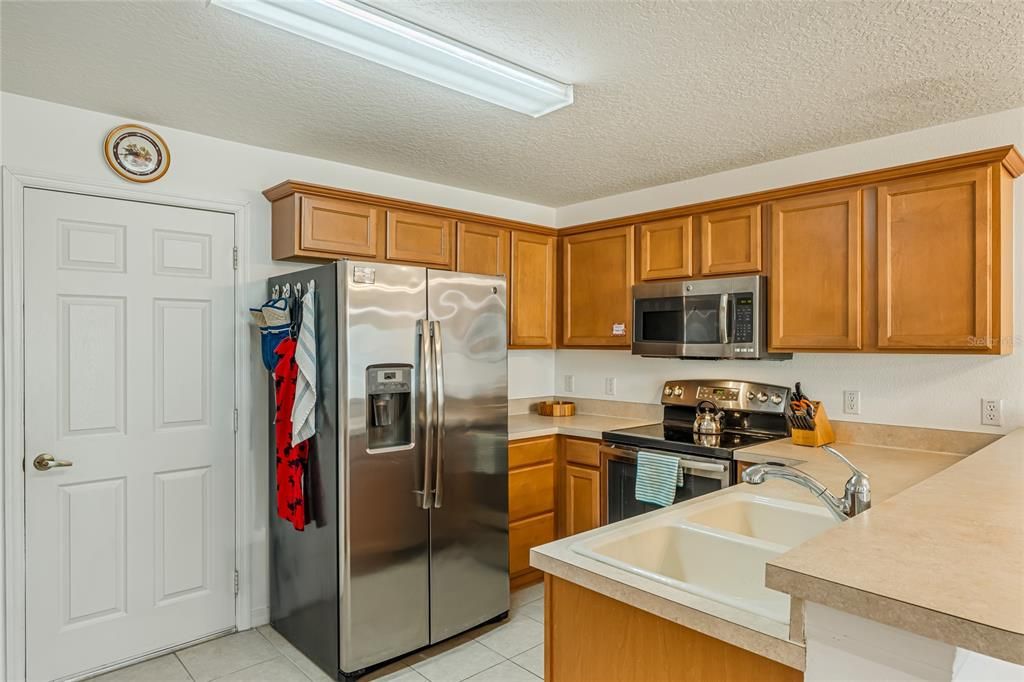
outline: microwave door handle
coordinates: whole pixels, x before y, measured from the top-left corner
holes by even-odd
[[[729,294],[723,293],[720,297],[718,318],[719,324],[719,335],[721,344],[729,344],[728,333],[728,326],[727,321]]]

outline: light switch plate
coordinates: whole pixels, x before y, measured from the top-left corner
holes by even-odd
[[[575,379],[574,375],[566,374],[563,378],[563,390],[568,393],[574,392],[575,388]]]
[[[616,379],[613,377],[605,377],[605,395],[612,396],[616,395]]]

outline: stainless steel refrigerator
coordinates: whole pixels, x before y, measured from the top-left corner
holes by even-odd
[[[315,281],[318,376],[317,430],[305,472],[308,523],[301,533],[276,515],[274,455],[270,456],[270,617],[274,628],[327,672],[345,678],[505,615],[509,608],[508,565],[508,523],[506,287],[503,278],[380,263],[343,261],[270,279],[269,286]]]

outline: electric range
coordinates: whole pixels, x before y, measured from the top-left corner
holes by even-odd
[[[662,391],[663,423],[603,432],[602,451],[607,484],[606,517],[609,523],[650,511],[657,507],[635,500],[637,456],[640,451],[671,456],[679,460],[680,473],[675,502],[680,502],[736,483],[735,450],[787,437],[790,431],[785,417],[789,399],[788,387],[732,380],[680,380],[666,382]],[[712,408],[722,412],[722,432],[718,434],[697,434],[692,431],[698,410]]]

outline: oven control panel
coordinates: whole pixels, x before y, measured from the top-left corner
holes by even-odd
[[[789,401],[789,387],[731,380],[673,380],[665,382],[662,391],[662,404],[667,405],[695,406],[703,400],[710,400],[723,409],[783,414]]]

